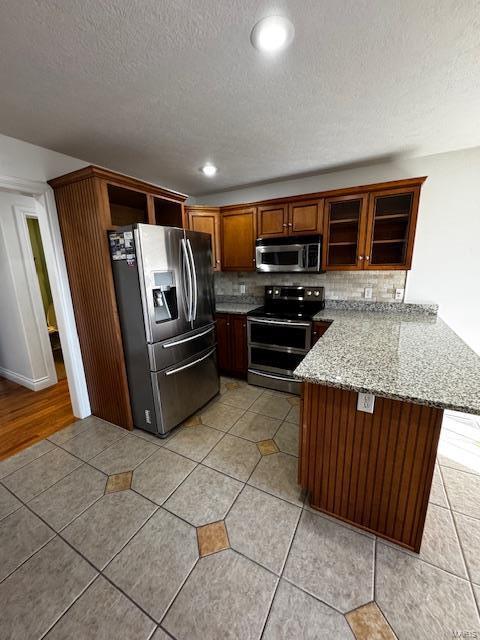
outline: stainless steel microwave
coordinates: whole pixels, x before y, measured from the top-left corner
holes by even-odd
[[[273,238],[259,238],[256,242],[256,272],[322,272],[322,238],[319,234],[310,236],[292,236]]]

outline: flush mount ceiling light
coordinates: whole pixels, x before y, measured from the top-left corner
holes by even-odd
[[[273,54],[288,47],[292,41],[294,36],[294,26],[287,18],[280,16],[270,16],[259,21],[252,30],[251,35],[251,41],[254,47],[260,51],[269,54]]]
[[[204,175],[208,177],[212,177],[217,173],[217,169],[214,165],[210,163],[206,163],[202,168],[201,170]]]

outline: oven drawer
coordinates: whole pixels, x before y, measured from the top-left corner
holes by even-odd
[[[254,345],[249,345],[249,367],[266,371],[276,372],[280,372],[284,374],[291,375],[305,357],[305,352],[301,352],[289,350],[283,350]]]

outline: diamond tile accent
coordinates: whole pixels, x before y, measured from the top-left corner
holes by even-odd
[[[346,614],[347,620],[354,633],[356,640],[396,640],[394,633],[378,607],[376,603],[372,602]]]
[[[274,440],[264,440],[257,443],[257,446],[262,456],[269,455],[280,452]]]
[[[182,426],[187,427],[193,427],[198,426],[202,423],[201,419],[199,415],[194,415],[189,418],[185,421],[183,422]]]
[[[197,537],[200,556],[203,557],[217,552],[229,548],[229,541],[224,521],[219,521],[221,522],[211,523],[198,528],[197,529]]]
[[[127,472],[125,472],[109,476],[106,485],[105,490],[105,494],[110,493],[127,490],[131,488],[133,474],[132,470]]]

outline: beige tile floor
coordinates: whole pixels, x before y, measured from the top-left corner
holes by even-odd
[[[10,639],[181,640],[252,639],[405,640],[480,636],[480,426],[446,416],[421,553],[417,556],[311,510],[297,483],[299,399],[223,378],[221,395],[164,441],[140,431],[129,433],[93,417],[78,422],[0,464],[0,639]]]

